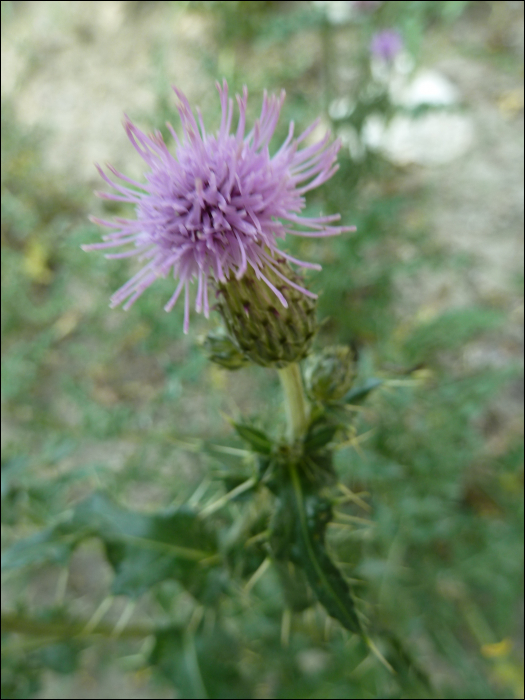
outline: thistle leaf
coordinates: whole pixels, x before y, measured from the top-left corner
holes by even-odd
[[[156,584],[166,579],[177,579],[199,598],[208,588],[208,569],[198,563],[217,555],[217,545],[215,535],[191,508],[184,508],[153,514],[147,514],[129,511],[120,507],[101,494],[94,494],[83,501],[76,507],[71,519],[56,528],[63,534],[73,534],[79,538],[95,536],[101,539],[105,547],[108,560],[115,572],[112,591],[117,595],[140,596]]]
[[[355,633],[362,633],[361,628],[349,587],[342,575],[331,559],[326,549],[325,538],[326,527],[332,516],[330,502],[315,493],[309,493],[303,484],[296,465],[289,464],[291,481],[284,485],[280,492],[277,506],[271,526],[270,544],[275,557],[280,562],[290,561],[302,569],[313,592],[329,614],[336,619],[347,629]]]

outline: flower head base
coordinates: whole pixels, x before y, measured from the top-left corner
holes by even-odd
[[[290,267],[285,258],[277,258],[267,272],[269,277],[267,287],[259,284],[255,270],[249,270],[240,280],[234,279],[225,284],[220,283],[217,291],[218,309],[230,335],[244,356],[253,362],[262,366],[280,368],[304,358],[308,352],[317,329],[316,314],[317,302],[313,293],[305,294],[299,277]]]
[[[335,161],[340,142],[328,145],[329,133],[317,144],[298,149],[318,123],[313,124],[295,140],[291,122],[287,139],[271,158],[268,146],[277,124],[284,97],[264,95],[261,114],[250,131],[246,134],[247,89],[237,98],[239,117],[236,129],[232,133],[233,104],[225,81],[218,86],[222,109],[221,125],[216,135],[207,134],[199,111],[196,119],[184,94],[175,88],[184,135],[180,141],[172,127],[168,127],[176,143],[175,155],[169,151],[159,131],[148,137],[126,117],[124,125],[129,139],[148,166],[145,185],[135,181],[107,166],[116,179],[112,179],[97,165],[102,178],[116,190],[117,194],[98,193],[102,198],[135,204],[136,218],[108,220],[92,218],[95,223],[112,229],[102,243],[84,246],[85,251],[131,246],[127,251],[107,254],[108,259],[136,256],[145,263],[141,270],[112,296],[111,306],[123,304],[126,310],[158,278],[172,273],[177,282],[174,293],[164,308],[170,312],[183,290],[185,294],[184,332],[189,330],[190,282],[197,281],[195,310],[209,316],[208,282],[225,283],[232,279],[241,279],[248,271],[273,291],[278,304],[287,307],[287,301],[269,277],[283,277],[275,257],[283,257],[300,267],[320,269],[319,265],[298,260],[277,249],[277,240],[287,234],[313,237],[332,236],[355,228],[333,226],[339,215],[310,218],[300,217],[305,193],[327,181],[338,170]],[[315,297],[301,286],[301,293]]]

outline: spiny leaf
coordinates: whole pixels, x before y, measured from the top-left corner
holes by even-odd
[[[150,515],[129,511],[121,508],[101,494],[94,494],[78,505],[70,521],[60,526],[61,531],[99,537],[104,543],[108,559],[115,571],[115,578],[113,582],[113,593],[137,597],[157,583],[169,578],[174,578],[192,587],[192,592],[196,594],[204,592],[207,586],[207,570],[199,566],[200,562],[217,554],[216,537],[193,510],[186,508]]]
[[[331,517],[331,508],[328,502],[316,495],[310,495],[305,498],[298,474],[295,470],[292,475],[295,506],[298,518],[298,527],[300,534],[295,551],[298,564],[302,567],[315,594],[330,615],[338,620],[347,629],[355,633],[361,633],[360,623],[355,610],[355,606],[348,585],[339,571],[330,558],[326,550],[325,539],[325,528]]]
[[[355,633],[362,633],[349,587],[341,574],[328,555],[325,543],[325,531],[327,523],[331,520],[331,504],[325,499],[314,493],[308,493],[302,482],[296,465],[289,464],[291,481],[280,490],[278,502],[271,525],[270,542],[274,556],[279,561],[284,563],[290,560],[304,571],[311,588],[328,613],[335,618],[347,629]]]

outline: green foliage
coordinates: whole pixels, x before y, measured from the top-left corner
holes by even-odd
[[[224,630],[218,630],[212,635],[199,634],[195,635],[191,631],[174,628],[170,628],[157,633],[155,641],[155,645],[150,658],[150,663],[159,667],[160,671],[178,688],[183,697],[200,699],[212,697],[237,699],[250,697],[250,684],[239,673],[240,648],[236,639]],[[212,687],[213,695],[209,693]]]
[[[79,644],[69,642],[59,642],[45,647],[36,654],[38,663],[47,668],[60,674],[68,674],[72,673],[77,669],[78,663],[78,657],[80,650]]]
[[[237,433],[244,441],[248,443],[254,452],[265,455],[269,455],[272,450],[272,442],[262,431],[248,425],[233,423],[234,427]]]
[[[17,541],[14,545],[2,554],[2,572],[4,572],[32,565],[36,565],[46,563],[66,563],[72,551],[73,542],[64,541],[61,539],[57,539],[55,530],[51,528],[36,533],[28,538]]]
[[[94,494],[77,505],[68,519],[60,522],[54,527],[17,542],[3,554],[2,570],[7,571],[25,566],[47,562],[64,563],[74,547],[86,538],[97,537],[104,543],[108,560],[115,572],[112,588],[114,594],[138,597],[165,579],[174,579],[188,583],[194,595],[207,595],[207,571],[198,564],[204,560],[213,558],[217,551],[217,543],[214,535],[190,508],[183,507],[173,511],[149,516],[119,508],[102,494]]]
[[[339,426],[335,423],[329,420],[327,414],[321,413],[310,425],[304,440],[304,446],[307,454],[314,454],[323,448],[334,438]]]
[[[383,380],[375,378],[369,378],[363,385],[353,388],[343,397],[343,401],[349,404],[359,404],[363,402],[369,394],[383,384]]]
[[[491,366],[470,367],[463,353],[509,332],[508,301],[483,297],[448,308],[423,308],[405,316],[397,291],[412,277],[445,274],[453,286],[476,261],[452,255],[432,238],[424,193],[415,172],[397,168],[373,151],[340,150],[338,175],[307,201],[307,214],[341,212],[343,224],[357,224],[357,232],[328,241],[286,240],[290,252],[324,265],[307,283],[320,294],[318,347],[343,344],[357,354],[355,383],[342,397],[318,395],[305,436],[294,445],[286,444],[276,378],[253,367],[229,375],[213,366],[181,331],[181,309],[165,314],[159,311],[171,282],[163,281],[126,314],[106,309],[108,295],[128,278],[129,265],[115,261],[110,274],[103,258],[80,253],[80,244],[93,240],[93,227],[85,223],[94,206],[90,192],[48,172],[45,133],[21,128],[12,105],[2,104],[2,265],[3,403],[6,436],[2,465],[2,568],[5,584],[2,642],[2,698],[29,698],[40,692],[50,674],[83,673],[85,647],[102,647],[107,660],[161,680],[178,696],[198,698],[305,697],[333,698],[520,697],[523,675],[516,644],[523,561],[523,449],[520,429],[511,413],[497,413],[516,392],[521,372],[506,353]],[[199,46],[199,57],[213,79],[227,77],[232,91],[247,83],[251,94],[286,87],[288,95],[278,137],[285,137],[291,117],[301,129],[338,98],[350,94],[353,109],[331,126],[360,135],[370,113],[392,118],[397,110],[370,72],[368,46],[373,32],[394,25],[417,60],[431,26],[446,35],[470,2],[395,2],[333,25],[324,7],[307,3],[230,2],[130,3],[125,19],[159,6],[173,22],[181,11],[209,22],[209,38]],[[161,44],[150,57],[157,76],[156,114],[147,114],[153,125],[173,118],[173,107],[163,92],[173,77]],[[210,351],[231,367],[244,364],[218,334]],[[12,22],[17,3],[2,3],[2,20]],[[206,321],[197,318],[197,333],[209,331]],[[115,204],[104,204],[112,213],[123,214]],[[126,613],[115,617],[113,603]]]
[[[102,495],[95,494],[76,507],[71,520],[58,528],[60,535],[65,532],[80,533],[80,537],[97,536],[104,542],[108,559],[115,572],[112,589],[118,595],[139,596],[161,581],[170,578],[188,582],[196,596],[204,591],[206,574],[205,570],[197,570],[199,562],[214,555],[217,550],[216,540],[192,510],[184,508],[171,512],[149,516],[124,510],[113,505]]]
[[[238,40],[250,40],[260,32],[260,22],[264,22],[276,3],[267,0],[255,2],[244,0],[232,0],[228,2],[213,0],[190,0],[190,7],[202,11],[212,12],[218,20],[218,28],[223,34],[223,40],[233,37]]]
[[[6,660],[10,663],[5,663],[1,680],[1,695],[2,699],[17,700],[23,700],[36,694],[39,690],[41,686],[40,680],[41,666],[36,659],[27,661],[22,657]]]
[[[488,331],[494,331],[503,324],[504,318],[500,311],[479,307],[453,310],[415,328],[405,342],[405,352],[409,362],[431,362],[439,351],[454,351],[462,347],[467,342]]]

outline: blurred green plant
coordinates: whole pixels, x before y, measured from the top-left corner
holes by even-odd
[[[425,230],[406,223],[414,202],[392,185],[400,171],[368,149],[360,160],[345,150],[339,175],[309,206],[338,212],[358,226],[358,233],[335,240],[330,248],[297,241],[296,249],[325,263],[314,283],[321,291],[320,317],[328,317],[317,343],[351,345],[356,356],[354,384],[336,400],[317,400],[304,441],[308,458],[305,481],[293,474],[285,489],[275,487],[289,450],[283,438],[275,385],[254,368],[240,370],[257,389],[265,416],[232,420],[230,439],[214,439],[225,431],[220,412],[232,409],[221,396],[225,381],[179,333],[182,319],[157,314],[157,300],[146,297],[124,317],[106,311],[107,283],[104,265],[77,252],[88,236],[85,196],[47,176],[42,157],[42,135],[22,132],[8,104],[2,108],[3,394],[7,438],[2,461],[3,570],[8,603],[2,615],[2,698],[28,698],[38,692],[45,669],[68,675],[82,666],[81,649],[96,645],[131,670],[154,670],[184,698],[291,697],[363,698],[428,697],[522,697],[523,669],[515,644],[516,614],[522,591],[523,505],[523,450],[516,426],[501,426],[496,443],[487,441],[491,405],[520,377],[519,367],[474,371],[454,362],[460,350],[499,331],[506,320],[505,311],[485,305],[448,310],[422,318],[402,319],[396,312],[395,280],[448,264]],[[330,24],[324,11],[307,3],[188,3],[195,11],[211,11],[218,28],[217,43],[233,54],[231,83],[250,81],[240,69],[250,41],[260,64],[265,51],[279,51],[296,35],[318,33],[320,47],[308,70],[288,63],[254,74],[255,84],[286,84],[294,118],[306,123],[313,108],[303,90],[328,106],[338,95],[331,41],[341,30],[356,38],[354,19],[342,28]],[[371,95],[368,46],[372,31],[389,25],[399,27],[413,52],[430,22],[455,21],[469,2],[397,2],[359,18],[360,41],[355,43],[355,107],[347,122],[359,135],[369,113],[395,114],[385,92]],[[87,596],[91,612],[79,611],[67,574],[80,553],[95,554],[97,567],[108,571],[106,592]],[[56,578],[55,600],[41,603],[26,591],[44,573]],[[396,253],[403,243],[415,249],[408,262]],[[201,393],[207,398],[195,412],[186,408]],[[362,626],[372,631],[368,642],[355,632]],[[115,273],[124,281],[124,266]]]

